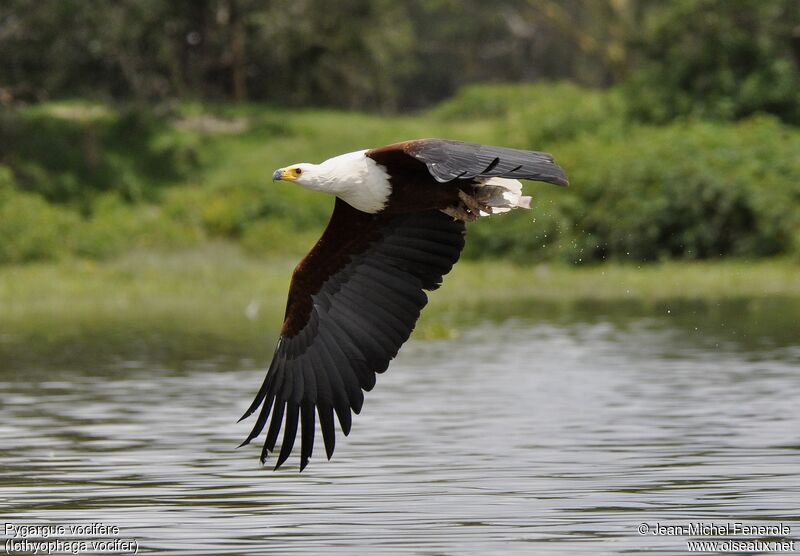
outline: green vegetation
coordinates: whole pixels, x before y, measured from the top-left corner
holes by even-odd
[[[86,361],[87,351],[95,361],[114,361],[116,357],[153,357],[186,361],[214,353],[268,360],[272,346],[268,339],[278,329],[294,258],[255,258],[228,244],[217,243],[178,253],[161,255],[140,251],[100,264],[85,259],[0,267],[0,361],[52,366],[64,362]],[[680,306],[689,326],[697,326],[697,313],[713,312],[723,302],[733,313],[722,319],[734,324],[756,307],[766,321],[781,313],[787,336],[794,334],[800,291],[796,265],[786,260],[759,261],[670,262],[647,265],[606,264],[579,268],[558,264],[522,265],[498,261],[461,261],[435,293],[414,334],[419,338],[438,339],[455,335],[463,325],[508,316],[553,320],[584,314],[591,318],[620,311],[628,318],[671,310],[678,319]]]
[[[447,0],[309,2],[230,0],[191,2],[124,0],[105,6],[70,0],[8,0],[0,8],[0,265],[68,259],[109,260],[135,250],[175,253],[216,242],[235,244],[253,256],[297,258],[312,245],[327,219],[333,200],[290,185],[270,183],[271,170],[298,161],[318,161],[342,152],[417,137],[439,136],[552,152],[571,177],[571,189],[528,184],[535,208],[472,224],[465,258],[578,264],[782,256],[800,259],[800,4],[795,0],[671,0],[660,2],[545,0],[453,3]]]
[[[535,199],[533,210],[494,217],[471,226],[466,258],[510,258],[518,262],[561,261],[580,264],[609,259],[632,262],[657,260],[797,255],[800,245],[800,130],[763,115],[733,123],[691,121],[651,127],[625,119],[625,102],[618,89],[602,92],[564,83],[529,85],[472,86],[424,115],[384,117],[337,111],[279,109],[261,105],[223,106],[183,103],[156,117],[134,110],[116,111],[105,105],[60,102],[10,110],[1,119],[0,140],[9,147],[0,166],[0,264],[74,257],[105,260],[133,250],[178,251],[212,241],[231,241],[260,256],[298,257],[312,245],[327,220],[332,199],[295,186],[269,181],[272,169],[299,161],[317,161],[341,152],[415,137],[440,136],[551,151],[567,170],[573,186],[567,190],[534,183],[526,186]]]
[[[260,312],[276,317],[283,311],[290,275],[296,260],[286,258],[262,259],[252,257],[229,245],[213,244],[178,254],[160,255],[138,251],[104,264],[77,260],[52,263],[0,267],[0,303],[4,317],[12,320],[37,314],[57,319],[83,319],[90,315],[126,313],[136,316],[178,314],[190,320],[213,315],[223,319],[242,316],[250,302],[258,303]],[[669,262],[650,265],[610,264],[580,268],[559,264],[521,265],[495,261],[462,261],[453,269],[441,289],[431,294],[434,307],[461,307],[510,302],[520,299],[531,301],[556,302],[633,300],[651,302],[675,299],[721,299],[781,296],[800,297],[800,282],[796,278],[796,266],[785,260],[767,260],[756,263],[736,261],[704,262]]]
[[[787,122],[800,125],[800,70],[800,34],[797,27],[800,20],[800,2],[746,0],[674,0],[655,3],[638,30],[631,38],[636,60],[636,71],[625,87],[631,115],[637,119],[661,123],[688,116],[726,120],[737,119],[761,112],[773,114]]]
[[[513,82],[566,79],[593,88],[628,83],[624,90],[634,119],[665,123],[677,117],[698,116],[729,120],[764,112],[800,124],[800,86],[799,3],[795,0],[496,0],[491,2],[439,0],[256,1],[252,0],[118,0],[110,4],[75,0],[6,0],[0,4],[0,103],[81,97],[135,101],[151,105],[176,99],[251,100],[287,106],[322,106],[390,112],[424,108],[449,97],[464,86],[478,82]]]

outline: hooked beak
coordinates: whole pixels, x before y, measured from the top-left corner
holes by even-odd
[[[280,181],[283,179],[283,175],[284,173],[283,169],[278,169],[273,173],[272,178],[273,181]]]

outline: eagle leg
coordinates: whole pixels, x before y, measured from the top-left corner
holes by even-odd
[[[460,220],[464,222],[472,222],[478,219],[478,215],[471,213],[463,203],[458,203],[460,204],[441,209],[441,211],[450,216],[455,220]]]
[[[460,189],[458,195],[460,200],[458,204],[441,210],[456,219],[466,222],[471,222],[476,220],[482,216],[487,216],[493,213],[492,206],[480,201],[474,196],[467,193]]]
[[[464,205],[468,208],[470,212],[478,216],[492,215],[492,207],[484,202],[479,201],[477,197],[467,194],[463,190],[459,190],[459,197]],[[487,214],[481,214],[482,212]]]

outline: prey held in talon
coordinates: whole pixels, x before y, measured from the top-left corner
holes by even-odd
[[[361,412],[365,391],[370,391],[408,337],[428,299],[425,292],[436,289],[458,259],[464,246],[465,224],[490,215],[530,206],[531,198],[523,195],[519,178],[567,186],[567,176],[547,153],[437,139],[421,139],[336,156],[319,164],[299,163],[276,170],[271,177],[336,197],[330,221],[318,242],[294,270],[289,290],[286,312],[275,353],[262,385],[242,419],[260,410],[243,447],[268,428],[260,456],[263,463],[275,449],[282,429],[283,433],[275,468],[279,468],[290,455],[300,428],[300,471],[305,468],[313,451],[317,418],[328,460],[333,454],[336,440],[334,414],[345,437],[350,433],[352,414]]]

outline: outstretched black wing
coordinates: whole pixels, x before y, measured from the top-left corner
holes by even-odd
[[[429,172],[438,182],[447,182],[457,179],[500,177],[541,181],[563,186],[568,186],[568,180],[564,171],[554,161],[552,156],[546,153],[439,139],[422,139],[399,144],[407,154],[426,164]]]
[[[368,391],[374,387],[377,373],[383,372],[411,333],[427,298],[424,290],[436,289],[459,257],[464,244],[464,224],[438,211],[394,215],[362,213],[337,198],[331,220],[317,244],[296,268],[292,278],[284,323],[275,353],[263,384],[242,420],[262,407],[252,430],[242,446],[257,437],[271,418],[261,456],[262,463],[275,447],[282,423],[284,433],[275,469],[285,462],[292,450],[299,425],[301,433],[301,472],[311,458],[315,433],[315,409],[318,416],[328,459],[335,447],[334,411],[346,436],[351,428],[351,409],[358,415],[363,403],[363,390]]]

